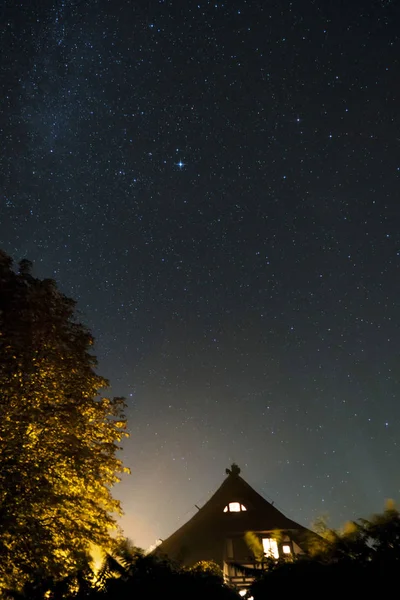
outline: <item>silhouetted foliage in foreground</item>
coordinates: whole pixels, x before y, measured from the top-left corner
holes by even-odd
[[[10,593],[9,598],[15,600],[87,600],[132,600],[138,598],[157,599],[172,598],[180,600],[198,600],[202,599],[219,600],[238,600],[239,596],[234,591],[224,584],[221,569],[214,563],[202,562],[189,569],[183,568],[167,559],[145,554],[123,539],[116,547],[112,554],[106,554],[103,564],[96,573],[87,565],[73,576],[56,583],[44,581],[35,585],[26,585],[23,593]]]
[[[113,555],[108,554],[98,574],[97,581],[98,593],[92,598],[108,600],[118,598],[122,600],[136,598],[166,598],[199,600],[206,598],[221,600],[238,599],[237,594],[224,584],[221,569],[214,563],[202,562],[189,569],[181,567],[167,558],[159,557],[151,554],[147,555],[131,546],[126,541],[120,543]]]
[[[373,516],[370,520],[362,519],[347,524],[341,532],[325,529],[319,540],[314,540],[310,554],[293,560],[271,564],[268,570],[258,574],[248,593],[256,600],[263,600],[281,592],[297,594],[301,591],[309,598],[318,598],[340,593],[347,597],[351,595],[370,597],[372,590],[385,590],[397,585],[400,562],[400,513],[390,501],[383,513]]]

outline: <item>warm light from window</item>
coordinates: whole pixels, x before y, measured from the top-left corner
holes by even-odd
[[[239,512],[248,510],[246,508],[246,507],[238,502],[231,502],[230,504],[225,507],[223,512]]]
[[[268,557],[279,559],[279,555],[278,546],[276,540],[269,538],[263,538],[262,541],[264,553]]]
[[[284,554],[289,554],[291,553],[291,549],[290,545],[283,545],[282,548]]]

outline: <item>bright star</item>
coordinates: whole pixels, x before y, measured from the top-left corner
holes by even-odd
[[[181,160],[177,163],[175,164],[180,168],[178,169],[182,169],[185,165]]]

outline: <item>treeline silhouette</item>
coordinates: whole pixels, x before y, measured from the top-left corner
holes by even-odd
[[[375,515],[369,519],[361,519],[347,523],[342,531],[336,531],[325,526],[319,527],[319,537],[311,540],[308,553],[294,559],[278,561],[270,561],[263,572],[258,571],[248,594],[256,600],[265,600],[273,594],[297,594],[301,593],[308,598],[332,597],[333,594],[343,594],[344,598],[357,597],[373,598],[378,591],[397,590],[400,567],[400,513],[392,501],[388,501],[383,513]]]
[[[40,579],[27,583],[22,591],[8,590],[7,597],[11,600],[104,600],[162,599],[167,598],[182,600],[214,599],[219,600],[237,600],[241,597],[224,583],[221,569],[214,563],[205,560],[190,568],[183,567],[171,561],[167,558],[145,553],[141,549],[135,548],[128,540],[121,540],[115,547],[113,553],[106,553],[102,565],[98,568],[94,568],[90,556],[82,557],[80,568],[73,574],[59,581]]]

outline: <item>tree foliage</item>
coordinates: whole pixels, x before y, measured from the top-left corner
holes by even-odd
[[[260,573],[251,587],[250,594],[257,600],[262,600],[285,588],[286,593],[296,594],[301,589],[308,598],[319,598],[323,595],[343,594],[347,597],[351,595],[370,597],[372,590],[395,588],[397,584],[400,561],[400,514],[392,502],[388,502],[384,512],[373,516],[369,519],[362,519],[346,523],[342,530],[338,531],[326,527],[322,528],[320,536],[310,538],[309,553],[294,560],[271,563],[268,570]]]
[[[123,399],[99,397],[100,393],[109,383],[95,372],[96,360],[92,353],[93,338],[88,330],[75,318],[75,302],[61,293],[53,280],[40,280],[32,276],[30,261],[22,261],[17,272],[13,270],[12,259],[0,250],[0,584],[0,589],[11,588],[19,589],[27,581],[37,578],[61,578],[71,573],[83,560],[92,544],[103,546],[110,544],[110,529],[115,528],[120,506],[111,493],[112,486],[119,481],[118,474],[125,470],[117,455],[119,443],[126,434]]]

